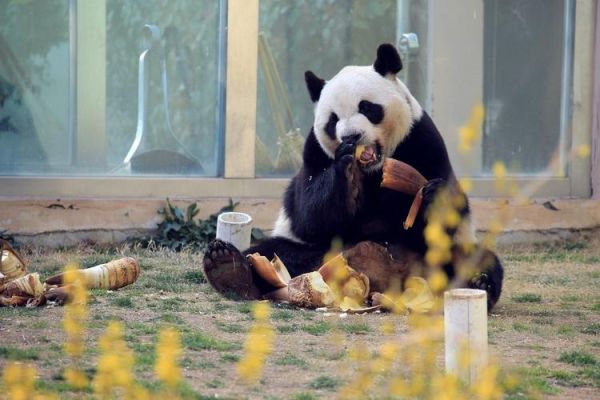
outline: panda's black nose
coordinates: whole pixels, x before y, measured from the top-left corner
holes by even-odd
[[[353,134],[345,135],[342,138],[342,142],[349,144],[355,144],[361,139],[362,135],[361,133],[351,133]]]

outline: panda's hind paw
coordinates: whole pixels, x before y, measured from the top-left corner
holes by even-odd
[[[467,287],[471,289],[477,289],[485,291],[487,294],[487,307],[489,313],[498,301],[499,294],[500,293],[496,294],[496,289],[494,288],[493,281],[491,277],[488,273],[484,272],[480,272],[469,281]]]
[[[216,239],[209,244],[205,252],[203,262],[203,270],[206,278],[213,288],[226,297],[237,299],[260,299],[261,293],[254,281],[251,268],[249,263],[236,247],[229,243]]]
[[[471,279],[469,286],[470,288],[483,290],[487,292],[490,290],[491,286],[488,274],[486,273],[480,273],[475,276],[475,277]]]

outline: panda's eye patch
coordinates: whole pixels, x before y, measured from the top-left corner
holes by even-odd
[[[381,105],[365,100],[359,101],[358,107],[359,113],[363,114],[372,124],[376,124],[380,123],[383,119],[384,115],[383,107]]]
[[[328,136],[333,140],[337,139],[336,138],[336,125],[339,120],[338,116],[334,113],[331,113],[328,121],[325,127],[325,131]]]

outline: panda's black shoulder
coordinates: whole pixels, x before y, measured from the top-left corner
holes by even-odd
[[[437,178],[448,179],[454,175],[446,147],[442,136],[430,116],[423,110],[421,117],[413,122],[412,126],[409,132],[402,142],[397,146],[393,154],[393,158],[406,162],[415,168],[429,180]]]

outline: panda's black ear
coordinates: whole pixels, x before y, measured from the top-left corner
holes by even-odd
[[[313,102],[317,102],[319,100],[321,92],[325,84],[325,80],[318,78],[314,73],[310,71],[305,71],[305,80],[310,96],[310,97]]]
[[[377,50],[377,57],[373,65],[376,72],[377,72],[383,76],[385,76],[391,73],[395,75],[397,73],[402,69],[402,63],[398,52],[395,47],[391,44],[381,44]]]

